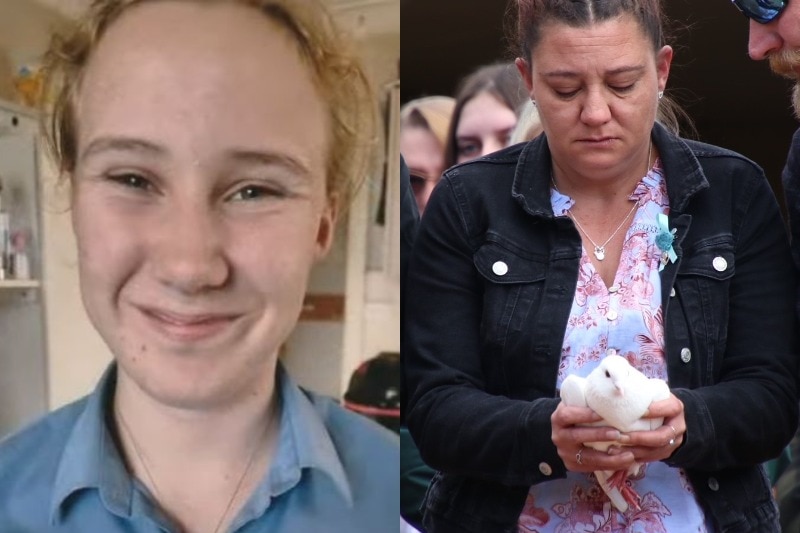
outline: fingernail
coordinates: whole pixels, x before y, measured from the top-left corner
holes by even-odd
[[[607,432],[605,437],[607,440],[614,441],[618,440],[621,436],[620,432],[616,430],[611,430]]]
[[[616,441],[625,444],[629,443],[631,441],[631,437],[629,435],[625,434],[620,434]]]

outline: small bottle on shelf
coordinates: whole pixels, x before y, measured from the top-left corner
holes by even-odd
[[[12,252],[10,256],[11,260],[10,265],[10,273],[12,278],[18,280],[30,280],[30,266],[27,251],[27,243],[28,241],[26,233],[22,230],[18,230],[13,233],[11,237],[11,242]]]
[[[10,255],[11,251],[10,234],[10,217],[3,207],[3,188],[2,181],[0,178],[0,280],[7,279],[10,275]]]

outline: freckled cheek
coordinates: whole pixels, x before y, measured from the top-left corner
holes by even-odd
[[[140,229],[121,222],[116,218],[109,216],[102,210],[91,210],[81,208],[80,204],[76,204],[73,210],[74,226],[78,249],[78,263],[81,276],[81,283],[94,290],[110,289],[119,290],[112,285],[123,283],[140,262],[143,248],[140,240],[143,233]]]
[[[307,273],[314,264],[317,226],[304,219],[283,222],[278,225],[269,225],[247,231],[232,231],[228,233],[231,240],[226,246],[228,258],[238,273],[237,277],[247,279],[249,283],[268,291],[295,292],[305,288]]]

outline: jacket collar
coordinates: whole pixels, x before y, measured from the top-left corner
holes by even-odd
[[[658,149],[666,180],[671,212],[679,213],[685,210],[689,200],[693,195],[709,186],[702,168],[692,148],[684,141],[670,132],[659,123],[655,123],[651,134],[653,141]],[[516,166],[512,188],[512,196],[526,212],[534,216],[548,218],[554,217],[550,199],[550,189],[552,170],[551,152],[544,133],[526,144],[521,152]]]

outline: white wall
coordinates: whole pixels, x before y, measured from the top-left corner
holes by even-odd
[[[20,66],[27,65],[35,65],[48,42],[52,29],[64,24],[64,18],[58,14],[29,0],[0,0],[0,98],[10,101],[16,100],[11,81],[11,76],[15,74]]]

